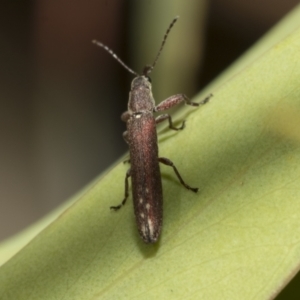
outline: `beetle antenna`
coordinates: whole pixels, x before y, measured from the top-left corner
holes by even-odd
[[[139,74],[134,71],[130,68],[115,54],[109,47],[102,43],[96,40],[93,40],[92,43],[93,43],[107,51],[111,56],[115,59],[127,70],[131,73],[135,75],[135,76],[139,76]]]
[[[151,72],[154,68],[162,51],[165,44],[168,36],[172,28],[176,22],[178,20],[179,16],[176,16],[172,21],[169,26],[163,38],[162,43],[155,59],[152,65],[150,66],[146,66],[144,69],[143,74],[147,76],[147,75],[151,73]]]

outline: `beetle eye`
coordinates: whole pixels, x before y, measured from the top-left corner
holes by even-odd
[[[146,77],[151,84],[152,82],[152,81],[150,77],[148,76],[146,76]]]

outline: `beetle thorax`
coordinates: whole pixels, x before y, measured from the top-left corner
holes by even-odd
[[[153,109],[155,105],[154,99],[152,93],[152,88],[151,83],[147,77],[143,75],[137,77],[133,79],[131,86],[131,90],[129,95],[128,110],[133,112],[146,111],[153,111]]]

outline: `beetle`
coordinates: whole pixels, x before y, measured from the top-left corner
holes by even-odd
[[[126,124],[127,130],[122,134],[129,146],[130,160],[131,168],[127,171],[125,179],[125,196],[121,204],[115,206],[111,206],[111,209],[116,210],[120,209],[126,202],[129,195],[129,177],[131,177],[134,208],[136,221],[139,233],[144,242],[149,243],[154,243],[158,241],[162,229],[163,217],[163,201],[161,177],[159,163],[172,167],[181,184],[187,189],[196,193],[199,188],[194,188],[185,183],[179,172],[171,160],[163,157],[159,157],[158,152],[156,125],[164,120],[168,120],[170,129],[175,130],[182,130],[185,125],[185,120],[180,127],[174,127],[170,114],[163,114],[155,118],[153,113],[164,111],[177,105],[182,102],[192,106],[198,106],[207,103],[212,95],[210,95],[199,103],[190,101],[188,97],[183,94],[174,95],[168,98],[156,106],[154,98],[152,94],[152,85],[149,75],[154,68],[163,48],[170,31],[178,19],[178,16],[173,19],[165,34],[160,48],[152,65],[145,67],[142,74],[138,74],[127,66],[112,50],[102,43],[93,39],[93,43],[103,48],[119,62],[123,67],[136,76],[132,81],[129,95],[128,110],[122,114],[121,118]]]

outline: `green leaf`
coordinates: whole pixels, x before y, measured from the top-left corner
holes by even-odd
[[[198,109],[187,107],[180,112],[175,119],[187,119],[186,128],[183,132],[162,131],[160,137],[160,155],[168,157],[175,163],[185,180],[191,185],[200,187],[198,194],[185,190],[177,181],[172,169],[162,166],[164,194],[164,227],[160,242],[155,245],[145,245],[137,234],[131,200],[119,212],[110,212],[109,206],[117,204],[122,200],[124,191],[124,176],[128,166],[120,163],[81,193],[76,201],[17,254],[0,268],[0,299],[142,299],[265,299],[276,295],[298,269],[300,258],[300,90],[300,29],[294,30],[296,24],[300,25],[300,12],[299,8],[230,70],[208,88],[215,95],[209,103]],[[203,94],[193,100],[200,101]],[[281,36],[278,44],[275,36]]]

